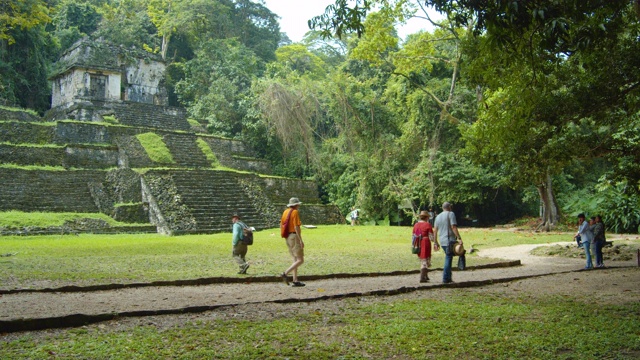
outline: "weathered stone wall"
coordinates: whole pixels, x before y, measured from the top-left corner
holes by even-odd
[[[68,212],[99,212],[89,188],[89,183],[102,183],[105,178],[106,172],[89,170],[77,171],[49,171],[0,168],[0,211],[16,210],[25,211]]]
[[[344,224],[345,222],[344,216],[340,214],[338,207],[334,205],[310,204],[303,204],[300,208],[300,214],[303,225],[337,224]]]
[[[265,191],[273,203],[286,205],[291,197],[298,197],[303,203],[312,204],[319,204],[319,200],[317,186],[313,181],[275,177],[261,177],[264,184]]]
[[[134,102],[161,105],[168,105],[168,100],[167,93],[159,86],[164,76],[166,66],[161,62],[138,59],[135,63],[127,66],[125,70],[125,74],[127,81],[125,88],[125,101],[130,101]]]
[[[62,164],[65,168],[95,169],[116,167],[118,164],[118,157],[119,155],[118,148],[114,146],[108,147],[100,147],[85,145],[77,145],[73,146],[67,146],[64,150],[64,158]]]
[[[4,145],[0,144],[0,163],[8,163],[18,165],[29,165],[52,166],[62,166],[64,157],[65,149],[62,147],[38,147],[32,146]]]
[[[130,223],[148,223],[149,219],[148,208],[141,203],[136,203],[134,204],[117,204],[114,208],[112,217],[116,220],[121,222]]]
[[[0,121],[11,121],[9,120],[15,121],[38,122],[43,120],[38,116],[26,111],[16,110],[11,110],[0,108]]]
[[[113,144],[119,132],[125,134],[131,132],[127,129],[118,129],[118,127],[106,126],[103,124],[80,122],[69,122],[64,121],[58,122],[55,128],[55,135],[54,142],[58,144]]]
[[[142,182],[142,193],[143,203],[148,204],[151,223],[157,226],[159,233],[167,234],[195,232],[197,228],[196,220],[193,216],[188,206],[183,203],[181,196],[170,173],[166,172],[151,172],[144,175]]]
[[[85,38],[78,41],[65,51],[59,61],[55,64],[52,77],[52,107],[69,107],[79,100],[91,100],[116,101],[125,100],[143,103],[162,105],[167,105],[166,90],[161,87],[165,69],[165,64],[159,57],[147,52],[123,48],[100,40],[96,41]],[[121,95],[121,88],[125,90]]]
[[[96,70],[88,68],[74,68],[63,74],[58,75],[52,82],[52,107],[67,107],[71,105],[78,99],[99,99],[105,101],[120,101],[121,74],[117,72],[105,70]],[[91,84],[98,78],[105,83],[99,85],[102,89],[99,96],[95,90],[96,84]]]
[[[35,144],[42,145],[52,143],[54,138],[55,127],[50,124],[42,124],[13,121],[0,121],[0,142],[6,142],[14,144]]]

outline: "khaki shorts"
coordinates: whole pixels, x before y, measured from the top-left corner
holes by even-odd
[[[286,241],[289,251],[292,257],[297,258],[303,258],[304,254],[304,252],[300,242],[296,233],[292,233],[287,237]]]

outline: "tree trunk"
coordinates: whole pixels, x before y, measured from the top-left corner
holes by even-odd
[[[552,181],[551,176],[547,173],[545,182],[536,186],[543,206],[542,221],[536,230],[546,231],[550,231],[556,226],[560,219],[560,215],[555,196],[553,192]]]

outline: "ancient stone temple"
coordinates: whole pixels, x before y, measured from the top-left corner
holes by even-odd
[[[241,141],[212,136],[197,121],[188,119],[184,109],[166,106],[166,91],[162,88],[164,64],[151,54],[83,40],[68,50],[57,64],[52,78],[52,109],[42,118],[15,111],[0,110],[0,211],[17,210],[25,211],[103,213],[123,222],[148,225],[130,228],[140,232],[146,229],[168,234],[199,233],[230,231],[230,215],[238,212],[246,223],[259,229],[278,227],[280,215],[291,196],[299,197],[304,204],[300,212],[307,224],[332,224],[344,222],[336,206],[321,204],[315,182],[271,176],[270,164],[255,157],[251,149]]]
[[[52,108],[71,106],[76,103],[95,100],[111,102],[124,101],[160,105],[167,105],[167,94],[161,83],[165,70],[165,64],[160,58],[147,52],[113,46],[105,42],[84,39],[77,42],[65,52],[56,64],[54,72],[50,78],[52,82]]]

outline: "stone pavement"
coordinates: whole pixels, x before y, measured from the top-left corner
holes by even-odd
[[[244,283],[227,283],[187,286],[154,286],[83,292],[22,292],[0,295],[0,333],[77,326],[118,318],[208,311],[222,307],[254,303],[310,302],[334,298],[395,294],[441,288],[480,286],[531,277],[578,271],[584,267],[584,260],[529,256],[529,250],[542,245],[521,245],[512,247],[483,250],[480,255],[508,260],[494,268],[474,268],[470,266],[466,271],[453,271],[453,284],[441,284],[442,273],[440,268],[430,272],[430,283],[418,283],[419,274],[387,275],[338,278],[329,277],[305,281],[307,286],[298,288],[288,287],[274,276],[272,282],[253,282],[251,277],[246,278]],[[636,265],[635,261],[607,263],[608,267],[627,267]],[[471,258],[467,265],[474,265]]]

